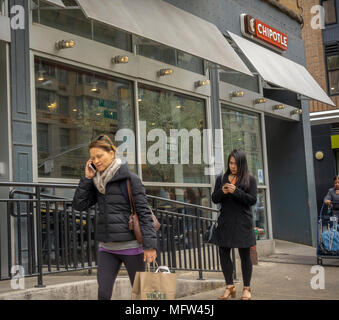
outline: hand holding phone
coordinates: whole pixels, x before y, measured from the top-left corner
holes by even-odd
[[[91,179],[95,176],[96,172],[96,169],[93,163],[92,164],[92,160],[89,159],[86,164],[85,169],[85,175],[87,179]]]

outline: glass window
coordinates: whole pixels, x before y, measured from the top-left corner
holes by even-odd
[[[255,231],[256,237],[259,240],[268,239],[268,233],[267,216],[266,195],[266,191],[263,189],[258,189],[257,197],[257,201],[256,203],[252,208],[254,224]]]
[[[142,171],[144,181],[155,182],[200,183],[209,183],[209,177],[204,172],[205,164],[203,160],[203,144],[202,131],[206,126],[206,113],[204,100],[198,99],[162,89],[154,88],[147,86],[139,85],[139,105],[140,121],[146,121],[146,134],[156,134],[155,129],[159,129],[163,135],[161,141],[166,145],[162,145],[157,148],[153,145],[159,144],[160,137],[156,137],[154,142],[147,138],[146,149],[148,153],[141,156],[146,157],[146,163],[143,167]],[[160,157],[160,161],[149,159],[155,157]],[[176,130],[177,136],[171,130]],[[154,149],[158,150],[153,153]]]
[[[81,10],[82,9],[64,9],[52,6],[40,1],[41,2],[35,1],[37,8],[33,10],[33,21],[37,23],[42,24],[54,28],[67,32],[91,39],[92,37],[91,21],[85,17]]]
[[[182,52],[170,47],[160,44],[148,39],[142,38],[138,38],[137,54],[172,65],[200,74],[204,74],[204,64],[203,59],[193,56],[187,53]]]
[[[84,165],[88,159],[88,144],[93,138],[102,133],[108,134],[116,145],[120,145],[123,141],[115,141],[116,134],[119,129],[131,129],[134,133],[133,88],[132,82],[103,75],[75,68],[44,59],[35,57],[35,66],[36,110],[37,115],[38,171],[40,177],[67,178],[77,179],[84,174]],[[135,171],[135,166],[131,164],[131,169]],[[84,79],[80,84],[78,79]],[[89,79],[96,79],[91,83]],[[63,76],[53,77],[58,74]],[[68,79],[66,85],[64,79]]]
[[[187,70],[201,74],[204,74],[204,65],[203,60],[199,58],[183,52],[177,52],[177,59],[178,67],[180,67]]]
[[[325,24],[335,24],[337,19],[336,18],[336,7],[335,0],[323,0],[322,3],[323,6],[325,11]]]
[[[264,179],[262,147],[261,135],[260,116],[254,113],[240,111],[236,111],[225,106],[222,106],[222,119],[224,152],[225,166],[225,170],[227,167],[227,163],[228,155],[235,149],[241,149],[245,151],[247,157],[249,172],[256,178],[258,185],[264,185],[265,183]]]
[[[243,74],[239,72],[231,70],[227,70],[219,73],[220,81],[235,85],[236,86],[255,92],[259,92],[259,83],[258,76],[254,75],[253,77],[248,75]]]
[[[132,50],[131,36],[125,32],[117,30],[103,24],[98,23],[94,21],[93,22],[93,40],[99,42],[131,52]]]
[[[329,77],[330,93],[331,95],[338,94],[339,94],[339,70],[335,70],[337,71],[333,71],[329,72]]]
[[[335,55],[331,56],[327,56],[327,63],[328,73],[329,83],[330,95],[332,95],[339,94],[339,55]]]
[[[131,45],[132,38],[130,34],[91,20],[86,18],[81,9],[73,8],[64,9],[50,5],[42,1],[34,0],[36,6],[33,10],[33,21],[37,23],[45,25],[54,28],[99,42],[131,52],[132,50],[132,43]],[[71,7],[78,7],[74,0],[68,0],[64,1],[65,5]]]
[[[147,186],[146,191],[147,195],[149,195],[168,199],[182,202],[194,204],[207,207],[211,207],[211,197],[210,199],[211,192],[210,188],[184,187],[186,188],[163,187],[159,187]],[[167,209],[168,211],[184,213],[193,213],[195,216],[195,209],[188,209],[184,210],[183,206],[160,201],[158,204],[158,208],[163,209]],[[202,217],[212,218],[212,215],[210,211],[204,211],[200,211]]]
[[[175,65],[176,65],[176,59],[175,55],[176,55],[175,49],[159,44],[147,39],[142,39],[141,41],[140,39],[137,49],[138,54],[155,60],[161,61],[168,64]]]

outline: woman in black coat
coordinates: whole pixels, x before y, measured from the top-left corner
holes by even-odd
[[[250,254],[250,247],[256,245],[253,223],[253,216],[250,207],[256,203],[257,199],[257,187],[255,178],[249,175],[246,156],[243,151],[234,150],[228,157],[228,167],[227,171],[224,175],[217,178],[214,191],[212,195],[212,201],[217,204],[221,204],[221,211],[218,220],[218,225],[212,237],[212,242],[219,246],[220,260],[226,283],[226,288],[225,292],[219,299],[227,300],[231,295],[233,299],[236,295],[232,277],[233,271],[233,265],[230,256],[231,248],[238,248],[241,261],[243,280],[244,284],[242,300],[247,300],[251,299],[251,293],[250,284],[252,273],[252,264]]]
[[[81,178],[73,200],[73,206],[75,210],[83,211],[98,203],[99,208],[96,237],[99,242],[98,263],[98,300],[111,300],[113,286],[122,262],[125,265],[132,285],[137,271],[144,271],[144,262],[150,263],[156,259],[156,249],[157,240],[151,213],[146,197],[145,189],[138,176],[133,173],[129,172],[127,164],[122,165],[120,159],[115,157],[116,149],[109,137],[105,135],[101,135],[89,145],[90,158],[87,162],[85,168],[85,176]],[[130,213],[130,207],[126,182],[128,178],[130,181],[133,198],[139,219],[142,236],[142,244],[138,243],[133,232],[129,228],[128,224]]]

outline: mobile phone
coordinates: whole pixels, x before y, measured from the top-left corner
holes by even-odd
[[[96,172],[96,168],[94,164],[92,163],[90,163],[89,166],[94,172]]]

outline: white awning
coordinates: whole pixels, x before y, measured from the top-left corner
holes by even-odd
[[[98,1],[88,0],[77,0],[85,15],[89,18],[128,32],[154,41],[215,63],[252,76],[252,74],[236,53],[216,26],[202,19],[161,0],[102,0]]]
[[[62,1],[63,0],[43,0],[43,1],[52,5],[54,5],[60,7],[65,8],[65,6]]]
[[[265,81],[286,89],[303,95],[307,97],[330,105],[335,106],[333,102],[312,76],[306,69],[305,67],[269,50],[230,32],[229,34],[238,46]]]

